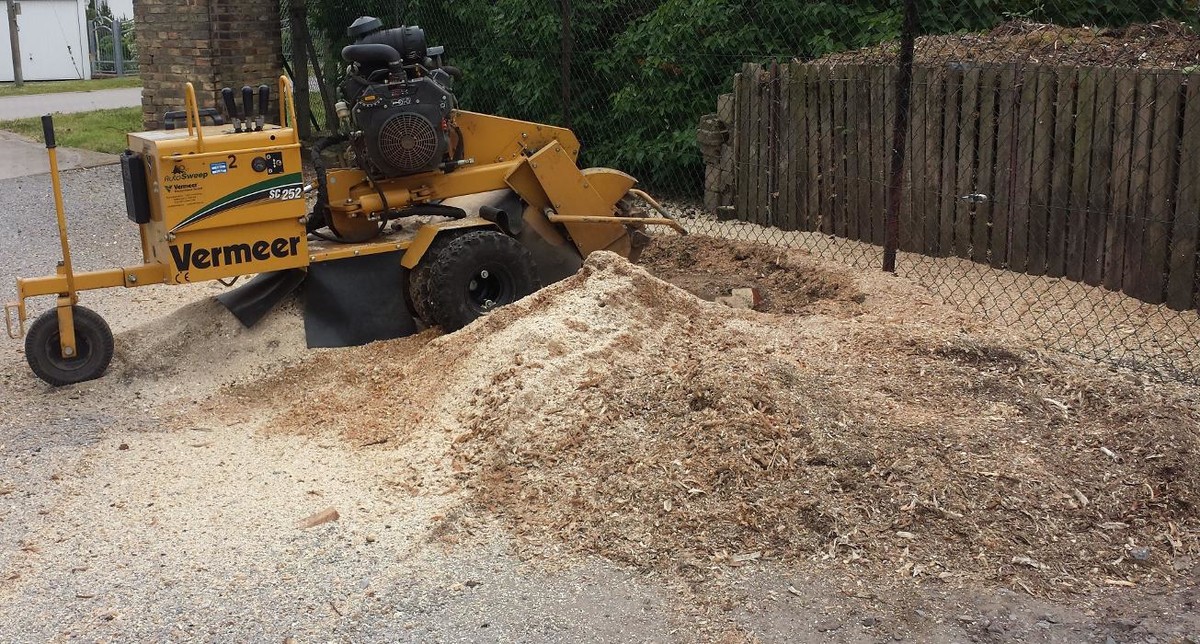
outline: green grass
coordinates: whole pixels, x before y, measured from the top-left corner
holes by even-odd
[[[55,114],[54,119],[56,138],[58,146],[79,148],[114,154],[122,152],[126,147],[126,132],[143,130],[141,107],[132,107],[66,114]],[[0,121],[0,129],[14,132],[43,142],[40,117]]]
[[[140,78],[133,76],[88,80],[46,81],[26,81],[20,89],[10,82],[0,83],[0,97],[65,92],[89,91],[118,88],[138,87],[142,85]]]

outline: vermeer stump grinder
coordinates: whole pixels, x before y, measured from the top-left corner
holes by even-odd
[[[113,357],[112,331],[98,314],[77,304],[80,290],[256,277],[217,298],[247,327],[302,285],[308,346],[347,346],[415,333],[417,318],[452,332],[488,312],[575,272],[589,253],[606,249],[634,259],[647,239],[645,226],[663,225],[685,232],[628,174],[605,168],[578,169],[579,142],[568,129],[459,110],[452,89],[461,72],[445,63],[442,47],[427,47],[423,30],[414,26],[384,29],[376,18],[357,19],[347,32],[355,42],[340,52],[347,63],[337,109],[342,131],[315,143],[310,152],[316,180],[304,181],[291,84],[286,77],[279,78],[279,125],[266,123],[269,87],[258,87],[258,114],[253,113],[254,90],[244,86],[240,116],[232,88],[222,90],[228,122],[215,108],[199,109],[191,83],[187,85],[185,111],[166,115],[168,129],[127,134],[128,149],[121,157],[127,215],[139,227],[143,264],[77,273],[71,262],[51,117],[43,117],[63,256],[55,275],[17,280],[17,301],[4,307],[9,336],[25,335],[27,298],[57,295],[57,305],[31,322],[25,341],[26,359],[36,375],[55,386],[101,377]],[[345,143],[343,167],[327,168],[322,151]]]

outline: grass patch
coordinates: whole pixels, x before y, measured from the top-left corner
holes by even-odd
[[[133,107],[54,115],[56,137],[58,145],[114,154],[120,153],[127,147],[126,132],[143,130],[141,107]],[[14,132],[43,142],[40,116],[14,120],[0,121],[0,129]]]
[[[141,79],[135,76],[87,80],[45,81],[28,81],[19,89],[12,82],[0,83],[0,97],[65,92],[93,91],[98,90],[119,88],[138,87],[142,85]]]

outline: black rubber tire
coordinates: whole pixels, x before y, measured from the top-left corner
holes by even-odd
[[[113,357],[114,347],[113,335],[109,326],[99,314],[85,307],[72,306],[73,311],[77,356],[71,359],[62,357],[59,341],[59,327],[57,309],[52,309],[41,314],[29,328],[25,344],[26,359],[33,372],[52,387],[78,383],[98,378],[105,373]]]
[[[427,276],[425,284],[430,318],[448,332],[456,331],[486,313],[531,294],[539,288],[534,261],[529,251],[514,239],[496,231],[473,231],[451,239],[428,257]]]
[[[427,325],[433,324],[429,308],[428,287],[428,262],[423,262],[409,272],[408,281],[408,292],[410,309],[414,315]]]

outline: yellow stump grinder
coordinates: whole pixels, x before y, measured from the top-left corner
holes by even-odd
[[[189,83],[183,113],[167,113],[165,130],[131,133],[121,163],[128,218],[138,225],[143,261],[140,265],[77,273],[71,262],[51,118],[43,117],[63,255],[55,275],[17,279],[17,301],[4,307],[9,336],[26,335],[26,358],[35,374],[54,386],[97,378],[106,371],[113,353],[113,335],[101,316],[77,304],[80,290],[256,277],[217,298],[248,327],[294,290],[301,290],[308,346],[346,346],[412,334],[419,319],[452,332],[487,312],[575,272],[590,252],[607,249],[633,259],[646,240],[645,226],[664,225],[683,233],[683,229],[625,173],[605,168],[578,169],[579,142],[568,129],[459,110],[452,87],[461,72],[444,62],[443,48],[426,46],[424,31],[414,26],[384,29],[377,18],[363,17],[347,30],[354,43],[341,50],[347,64],[337,109],[341,131],[312,145],[313,181],[305,182],[290,80],[279,78],[278,125],[267,123],[270,88],[259,86],[255,114],[253,88],[243,87],[241,114],[231,87],[221,91],[226,115],[213,108],[200,109]],[[56,295],[56,306],[33,321],[25,334],[27,298]],[[344,146],[341,167],[327,167],[323,150]]]

